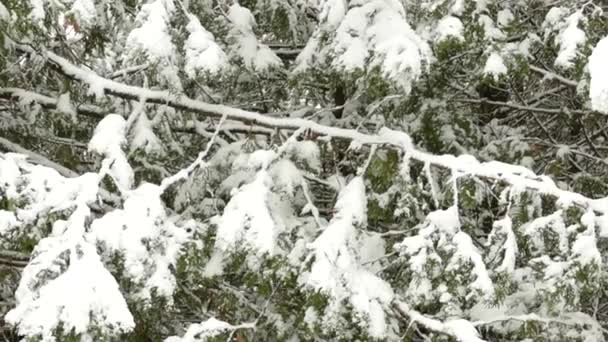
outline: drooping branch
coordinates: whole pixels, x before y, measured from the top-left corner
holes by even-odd
[[[518,110],[540,113],[547,114],[563,114],[568,113],[580,115],[584,115],[590,113],[590,111],[578,110],[571,109],[565,108],[561,109],[543,108],[533,106],[529,106],[521,105],[509,102],[497,101],[486,99],[455,99],[451,101],[456,102],[474,104],[485,104],[506,107]]]

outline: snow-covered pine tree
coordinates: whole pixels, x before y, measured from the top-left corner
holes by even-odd
[[[605,341],[608,325],[606,258],[608,251],[608,132],[608,8],[603,1],[393,0],[124,0],[3,0],[0,4],[0,332],[7,341],[317,341],[321,340],[444,341],[552,340]]]

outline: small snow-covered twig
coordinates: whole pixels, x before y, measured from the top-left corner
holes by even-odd
[[[129,67],[122,69],[112,73],[109,78],[112,79],[121,78],[119,77],[124,77],[127,75],[141,71],[147,69],[152,64],[148,63],[142,63],[144,64]]]
[[[226,119],[226,116],[223,116],[220,120],[217,126],[216,130],[208,142],[205,150],[198,155],[197,159],[186,168],[181,170],[175,174],[162,180],[160,185],[161,193],[165,190],[171,185],[179,180],[187,177],[193,172],[196,167],[200,167],[204,165],[204,159],[210,151],[211,148],[220,130],[222,125]]]
[[[578,86],[578,82],[568,79],[558,74],[541,68],[530,64],[529,68],[533,71],[534,71],[543,75],[548,79],[554,79],[564,84],[575,88]]]
[[[413,322],[417,323],[432,331],[450,336],[461,342],[486,342],[479,337],[478,333],[473,324],[465,320],[455,320],[444,322],[428,317],[415,310],[411,309],[406,303],[400,300],[396,300],[393,305],[393,307],[399,315],[409,319]]]

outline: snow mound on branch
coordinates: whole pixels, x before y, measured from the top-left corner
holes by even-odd
[[[590,82],[589,89],[592,109],[603,113],[608,114],[608,62],[608,35],[598,42],[590,57],[588,66],[590,77]]]
[[[252,329],[256,326],[253,324],[243,324],[235,326],[223,321],[218,320],[213,317],[205,321],[197,324],[190,325],[183,337],[175,337],[175,336],[165,339],[165,342],[192,342],[203,341],[209,338],[214,337],[228,331],[234,331],[232,330],[247,328]]]
[[[29,337],[40,337],[45,341],[56,341],[55,330],[61,326],[67,332],[72,332],[83,337],[93,338],[88,334],[96,330],[103,336],[116,336],[134,329],[134,322],[116,281],[101,262],[95,247],[83,239],[85,220],[90,214],[88,207],[80,205],[68,221],[56,221],[53,230],[53,235],[40,241],[33,253],[33,259],[24,269],[19,287],[16,292],[17,306],[6,315],[7,322],[17,326],[20,334]]]
[[[122,145],[126,143],[126,123],[123,117],[117,114],[110,114],[100,121],[95,129],[94,134],[88,145],[89,151],[96,152],[105,157],[104,163],[101,168],[107,168],[121,190],[125,190],[131,188],[134,178],[133,171],[122,149]]]
[[[0,192],[8,199],[24,203],[14,214],[20,224],[33,222],[41,215],[45,214],[52,210],[60,211],[74,207],[78,203],[93,203],[96,199],[98,188],[98,176],[93,173],[86,173],[78,177],[70,178],[63,177],[56,170],[40,165],[33,165],[26,161],[26,156],[12,153],[0,155]]]
[[[139,149],[143,150],[148,154],[164,154],[164,149],[160,140],[154,132],[152,127],[152,123],[148,118],[147,114],[143,112],[138,114],[135,124],[132,127],[130,134],[131,142],[129,145],[130,150],[133,151]]]
[[[242,243],[262,254],[267,253],[273,254],[275,251],[276,239],[278,235],[277,227],[269,210],[267,202],[269,192],[270,178],[267,171],[261,170],[256,176],[254,181],[241,187],[228,203],[219,221],[216,245],[217,248],[223,251],[232,251],[242,247]]]
[[[585,19],[581,11],[577,11],[568,17],[566,26],[556,39],[556,42],[560,45],[560,49],[554,65],[566,68],[573,66],[572,60],[577,56],[577,51],[578,47],[584,44],[586,40],[585,32],[578,27],[579,23]]]
[[[274,151],[259,150],[249,155],[244,155],[234,161],[233,168],[248,170],[257,169],[253,181],[235,190],[222,215],[219,219],[216,241],[216,248],[222,252],[230,252],[236,250],[244,245],[248,248],[252,249],[259,255],[267,253],[272,255],[278,252],[277,240],[278,236],[284,229],[280,223],[275,220],[270,210],[270,201],[271,193],[270,189],[273,185],[273,173],[276,177],[276,172],[267,169],[272,161],[278,156]],[[296,178],[299,174],[294,165],[287,161],[280,161],[277,166],[285,172],[275,179],[293,189],[291,180],[295,168]],[[287,162],[291,165],[287,169],[283,162]]]
[[[203,27],[198,19],[194,15],[188,14],[189,22],[186,28],[190,33],[184,45],[185,55],[185,71],[189,78],[195,78],[197,71],[201,71],[215,73],[224,68],[228,63],[227,56],[221,48],[215,41],[214,36]]]
[[[378,67],[386,77],[392,80],[409,92],[412,83],[422,74],[432,55],[429,45],[412,29],[406,20],[404,7],[398,0],[380,0],[362,1],[358,0],[349,4],[348,11],[344,14],[346,7],[344,1],[328,1],[323,3],[320,27],[314,34],[296,60],[295,74],[314,67],[327,67],[327,62],[336,70],[351,72],[357,70],[370,70]],[[331,37],[326,44],[326,36]]]
[[[107,256],[111,257],[116,254],[123,256],[125,272],[128,277],[142,287],[136,295],[145,300],[150,299],[153,289],[158,295],[171,298],[175,287],[175,278],[171,271],[181,253],[181,248],[190,235],[183,229],[177,226],[171,218],[167,217],[160,195],[159,186],[146,183],[127,193],[124,208],[115,210],[94,221],[87,236],[87,240],[105,247]]]
[[[391,286],[362,265],[361,252],[363,248],[369,248],[365,238],[356,227],[365,224],[367,220],[367,203],[364,183],[362,177],[356,177],[341,191],[336,206],[336,215],[322,233],[309,247],[314,260],[309,273],[302,276],[302,280],[307,286],[320,291],[330,297],[330,303],[325,313],[327,320],[325,325],[331,325],[332,318],[341,314],[342,301],[347,300],[350,304],[360,325],[374,338],[386,338],[390,333],[385,312],[393,298],[394,294]],[[383,250],[375,252],[381,256],[384,252],[383,246],[379,247]]]
[[[228,18],[232,26],[229,34],[229,38],[232,42],[231,49],[233,55],[241,59],[247,68],[257,71],[265,71],[273,67],[280,67],[282,63],[281,59],[266,45],[259,42],[253,30],[256,23],[253,14],[247,8],[240,6],[237,2],[228,9]]]
[[[72,5],[70,12],[74,14],[78,20],[81,26],[86,27],[92,27],[96,22],[97,12],[94,1],[90,0],[76,0]]]
[[[499,54],[494,52],[489,57],[486,62],[483,73],[487,75],[490,75],[494,77],[494,79],[498,79],[499,76],[506,74],[508,70],[504,63],[503,58]]]
[[[556,6],[549,10],[542,25],[546,39],[553,33],[557,32],[555,38],[555,42],[559,47],[559,51],[554,64],[559,67],[565,68],[569,68],[573,66],[572,60],[577,56],[579,47],[583,45],[586,41],[586,36],[584,31],[579,28],[580,24],[585,22],[585,18],[581,10],[575,12],[569,15],[569,10],[563,7]]]
[[[457,18],[453,16],[446,16],[438,22],[435,34],[435,41],[440,42],[451,37],[456,39],[460,41],[464,40],[462,33],[464,29],[462,22]]]
[[[8,21],[10,18],[10,14],[7,9],[4,5],[0,3],[0,20]]]
[[[45,17],[46,12],[45,10],[45,6],[48,1],[46,0],[28,0],[31,10],[29,16],[34,20],[32,21],[40,23]]]
[[[173,0],[154,0],[154,1],[144,4],[138,14],[136,20],[140,25],[130,32],[127,38],[126,45],[126,49],[131,53],[139,51],[143,51],[153,58],[164,58],[173,59],[176,50],[171,38],[170,32],[169,22],[172,15],[175,10],[175,6]]]

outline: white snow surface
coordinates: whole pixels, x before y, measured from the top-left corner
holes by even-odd
[[[17,306],[6,315],[5,319],[11,324],[18,325],[19,334],[29,337],[41,337],[43,341],[55,341],[54,331],[61,323],[68,332],[73,329],[76,334],[88,335],[92,326],[98,328],[102,333],[116,336],[121,333],[131,331],[134,327],[133,319],[115,280],[102,263],[97,253],[95,246],[83,240],[85,219],[91,214],[87,206],[81,204],[66,222],[61,220],[55,222],[52,235],[40,241],[33,253],[33,259],[23,271],[21,281],[15,295]]]
[[[239,329],[252,329],[256,326],[251,323],[235,326],[223,321],[221,321],[213,317],[212,317],[198,324],[191,324],[182,338],[174,336],[168,338],[163,342],[197,342],[204,341],[208,338],[216,336],[228,331]]]
[[[435,36],[435,41],[440,42],[448,38],[454,38],[460,41],[464,41],[464,38],[462,34],[464,27],[461,21],[456,17],[448,15],[440,20],[437,25]]]
[[[322,24],[309,41],[297,59],[294,72],[302,72],[309,68],[317,66],[321,67],[332,58],[331,66],[337,70],[353,71],[357,69],[363,69],[379,67],[385,76],[396,82],[408,92],[412,84],[425,70],[432,56],[430,48],[426,42],[406,23],[404,6],[397,0],[388,0],[352,1],[345,13],[346,7],[343,0],[324,2],[321,14]],[[321,46],[320,37],[327,34],[332,37],[328,46]],[[397,36],[394,32],[401,32]]]
[[[186,27],[190,34],[184,44],[185,56],[185,64],[184,69],[189,78],[195,78],[198,71],[213,73],[217,73],[228,65],[228,58],[220,46],[216,43],[213,35],[203,27],[198,19],[193,14],[188,14],[189,23]]]
[[[92,27],[96,22],[97,12],[94,0],[75,0],[72,5],[70,12],[74,14],[77,19],[82,27]]]
[[[128,54],[132,54],[141,51],[146,52],[150,58],[155,59],[161,58],[168,59],[174,58],[176,50],[171,38],[169,31],[169,21],[175,9],[175,5],[173,0],[154,0],[143,5],[137,15],[136,22],[140,25],[129,33],[126,43],[126,49]]]
[[[309,274],[302,275],[302,281],[308,286],[326,293],[334,301],[348,300],[352,306],[360,325],[374,338],[385,338],[390,334],[385,309],[389,306],[394,294],[390,285],[363,266],[359,251],[366,245],[364,241],[356,227],[365,223],[367,206],[364,183],[362,177],[356,177],[340,192],[336,207],[337,213],[323,232],[314,242],[309,245],[314,260]],[[340,307],[330,304],[325,314],[331,317],[338,313],[334,311]],[[384,250],[375,252],[382,254]]]
[[[10,18],[10,14],[5,6],[1,3],[0,4],[0,20],[8,21]]]
[[[166,213],[160,197],[160,187],[149,183],[145,183],[123,195],[127,197],[123,209],[117,209],[92,222],[86,241],[105,246],[105,252],[109,258],[116,252],[124,257],[124,265],[126,274],[137,284],[142,286],[136,295],[145,300],[150,299],[153,289],[158,295],[171,298],[175,287],[175,279],[171,271],[180,255],[183,243],[187,241],[189,234],[183,229],[177,226]],[[148,249],[149,242],[156,247],[152,249]]]
[[[592,109],[608,115],[608,35],[598,42],[589,58],[588,67],[590,78],[589,89],[589,93]]]
[[[228,18],[232,27],[229,33],[229,37],[233,42],[230,47],[233,55],[241,59],[246,67],[259,72],[268,70],[270,68],[282,65],[280,58],[266,45],[259,42],[253,30],[255,23],[254,15],[246,8],[241,6],[236,2],[228,9]]]
[[[579,28],[580,23],[584,22],[585,18],[582,13],[582,11],[576,11],[567,18],[565,27],[556,38],[556,43],[560,45],[560,50],[555,61],[555,65],[564,68],[570,68],[575,64],[571,61],[577,56],[578,48],[586,42],[586,36],[584,31]]]
[[[504,63],[503,58],[498,53],[494,52],[488,57],[485,65],[483,73],[487,75],[490,75],[494,77],[494,79],[498,79],[499,76],[507,73],[507,68]]]

